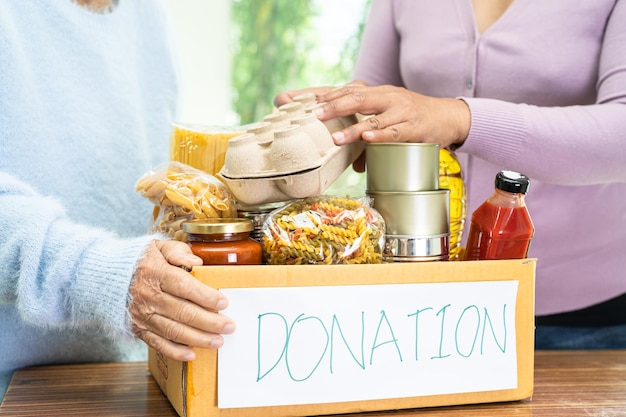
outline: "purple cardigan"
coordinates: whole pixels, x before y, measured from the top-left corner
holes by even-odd
[[[469,214],[492,193],[495,174],[501,169],[513,169],[532,178],[526,201],[536,229],[529,256],[538,258],[536,289],[536,313],[542,315],[579,309],[608,299],[626,292],[626,0],[565,1],[561,0],[515,0],[503,16],[481,35],[476,31],[471,0],[374,0],[369,21],[364,34],[354,76],[373,85],[394,84],[430,96],[464,98],[471,110],[471,130],[466,142],[457,152],[463,164],[469,199]]]

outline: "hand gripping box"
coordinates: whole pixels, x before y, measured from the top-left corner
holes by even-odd
[[[225,337],[225,345],[219,350],[196,349],[197,359],[189,362],[172,361],[150,350],[149,369],[179,415],[188,417],[223,416],[308,416],[519,400],[531,397],[533,389],[534,350],[534,283],[536,259],[497,261],[400,263],[375,265],[221,266],[197,267],[191,272],[200,280],[225,292],[231,301],[225,313],[237,321],[237,332]]]

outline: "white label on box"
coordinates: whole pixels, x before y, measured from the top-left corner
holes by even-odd
[[[230,298],[230,306],[224,313],[237,321],[237,332],[225,337],[225,345],[218,351],[218,408],[229,408],[343,402],[508,389],[517,388],[517,365],[515,316],[518,281],[341,286],[221,289]]]

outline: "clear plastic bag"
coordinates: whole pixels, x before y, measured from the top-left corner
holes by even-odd
[[[353,264],[382,263],[382,255],[384,246],[385,224],[381,215],[371,207],[369,198],[355,199],[326,196],[296,200],[281,208],[275,210],[268,215],[263,226],[263,239],[264,263],[272,265],[321,264]]]
[[[228,143],[231,138],[245,132],[245,127],[228,127],[208,126],[192,124],[173,124],[170,140],[170,160],[180,162],[213,175],[217,174],[223,166]]]
[[[218,178],[183,163],[173,161],[162,165],[149,172],[136,183],[136,191],[156,205],[147,231],[165,233],[171,238],[182,241],[187,241],[187,237],[182,228],[182,223],[194,219],[219,218],[237,217],[237,212],[228,189]]]

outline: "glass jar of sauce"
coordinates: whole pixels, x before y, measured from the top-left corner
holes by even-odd
[[[183,231],[188,234],[188,239],[192,252],[203,260],[203,265],[260,265],[262,261],[262,247],[260,243],[251,239],[250,233],[254,228],[253,222],[249,219],[237,218],[217,218],[194,220],[183,223]]]

